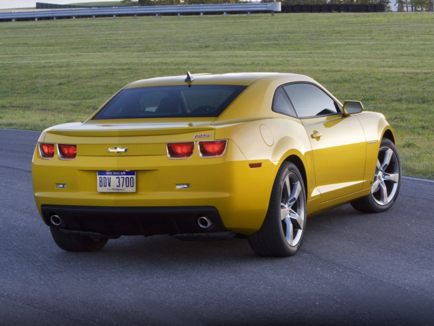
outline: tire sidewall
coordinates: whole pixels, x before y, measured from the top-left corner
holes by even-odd
[[[96,251],[102,249],[106,244],[108,240],[107,238],[96,239],[86,236],[68,233],[63,231],[59,228],[51,226],[50,231],[53,239],[57,246],[66,251],[77,252]]]

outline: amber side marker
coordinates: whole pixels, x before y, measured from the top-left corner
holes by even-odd
[[[262,165],[262,163],[249,163],[249,167],[252,168],[260,168]]]

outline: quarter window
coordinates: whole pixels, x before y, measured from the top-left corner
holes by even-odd
[[[287,95],[281,86],[276,91],[274,95],[272,108],[275,112],[291,116],[296,116],[295,110],[294,109]]]
[[[288,95],[292,103],[299,118],[335,114],[339,113],[339,109],[334,100],[318,87],[311,84],[304,83],[302,84],[291,84],[284,86],[284,89]]]

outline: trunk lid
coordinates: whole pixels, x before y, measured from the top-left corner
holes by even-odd
[[[46,130],[44,142],[72,144],[77,144],[78,156],[152,156],[167,155],[166,149],[167,143],[185,142],[189,142],[200,139],[210,140],[214,139],[214,127],[211,125],[212,121],[201,119],[194,121],[161,121],[149,122],[149,118],[147,122],[127,121],[112,121],[63,124]],[[114,151],[115,148],[126,151],[122,153]]]

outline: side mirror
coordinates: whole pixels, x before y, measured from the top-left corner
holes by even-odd
[[[363,105],[360,101],[345,101],[343,105],[343,114],[344,116],[348,116],[354,114],[360,113],[364,110]]]

